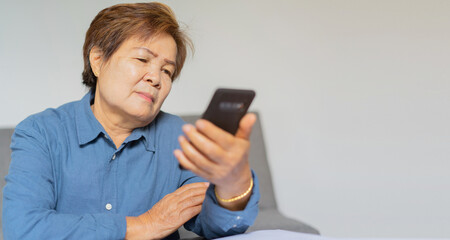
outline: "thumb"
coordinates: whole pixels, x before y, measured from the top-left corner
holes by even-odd
[[[255,114],[253,113],[247,113],[241,120],[239,124],[239,127],[236,134],[235,135],[236,137],[244,139],[249,140],[252,128],[255,123],[257,118]]]

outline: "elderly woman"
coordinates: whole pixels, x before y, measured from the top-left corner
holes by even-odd
[[[12,139],[12,159],[3,196],[3,226],[6,239],[146,239],[179,239],[177,229],[183,224],[188,229],[207,238],[212,238],[244,232],[253,222],[257,214],[257,205],[259,198],[257,180],[248,163],[249,139],[251,128],[256,119],[254,115],[248,114],[242,119],[237,133],[233,136],[205,120],[198,120],[195,125],[187,125],[178,117],[160,111],[161,106],[171,90],[173,80],[179,75],[184,63],[189,41],[180,29],[170,8],[160,3],[141,3],[116,5],[103,10],[96,16],[87,32],[83,50],[84,58],[83,83],[91,89],[80,101],[72,102],[55,109],[49,109],[29,117],[17,126]]]

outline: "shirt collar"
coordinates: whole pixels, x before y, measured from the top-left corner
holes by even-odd
[[[76,109],[76,125],[79,145],[83,145],[88,143],[94,140],[101,134],[108,136],[102,125],[99,122],[94,115],[91,108],[91,104],[94,100],[95,94],[93,91],[89,91],[80,101]],[[143,142],[145,146],[147,151],[155,151],[156,124],[155,123],[156,118],[149,125],[139,128],[134,129],[132,133],[124,142],[125,143],[143,138],[144,140]]]
[[[147,151],[155,151],[155,142],[156,134],[155,119],[149,125],[142,127],[134,129],[130,136],[128,136],[126,140],[123,142],[125,143],[141,139],[142,137],[144,145]]]
[[[94,95],[92,91],[90,91],[80,100],[78,105],[76,109],[76,124],[78,139],[79,144],[82,145],[87,143],[93,140],[98,137],[101,132],[106,135],[106,131],[104,129],[95,117],[92,111],[91,106],[91,99],[93,102]]]

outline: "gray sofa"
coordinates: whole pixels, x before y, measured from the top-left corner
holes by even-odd
[[[285,217],[278,211],[273,189],[270,171],[267,160],[263,136],[259,118],[255,125],[251,137],[250,162],[251,166],[257,174],[260,182],[261,199],[260,202],[260,212],[253,226],[250,227],[248,231],[252,231],[268,229],[280,229],[308,233],[319,234],[318,230],[302,222]],[[4,177],[7,175],[11,152],[9,146],[13,129],[0,129],[0,186],[1,190],[5,184]],[[181,226],[180,231],[180,236],[184,239],[195,238],[199,237],[194,234],[185,230]],[[185,121],[192,123],[196,121],[199,117],[198,115],[192,115],[190,116],[182,116]],[[3,235],[0,228],[0,238],[1,240]],[[0,226],[1,224],[1,209],[0,207]],[[2,197],[0,197],[0,205],[2,202]]]

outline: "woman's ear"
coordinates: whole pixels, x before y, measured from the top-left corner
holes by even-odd
[[[102,51],[97,47],[95,46],[90,50],[89,59],[91,67],[91,68],[94,74],[97,78],[99,77],[102,63]]]

